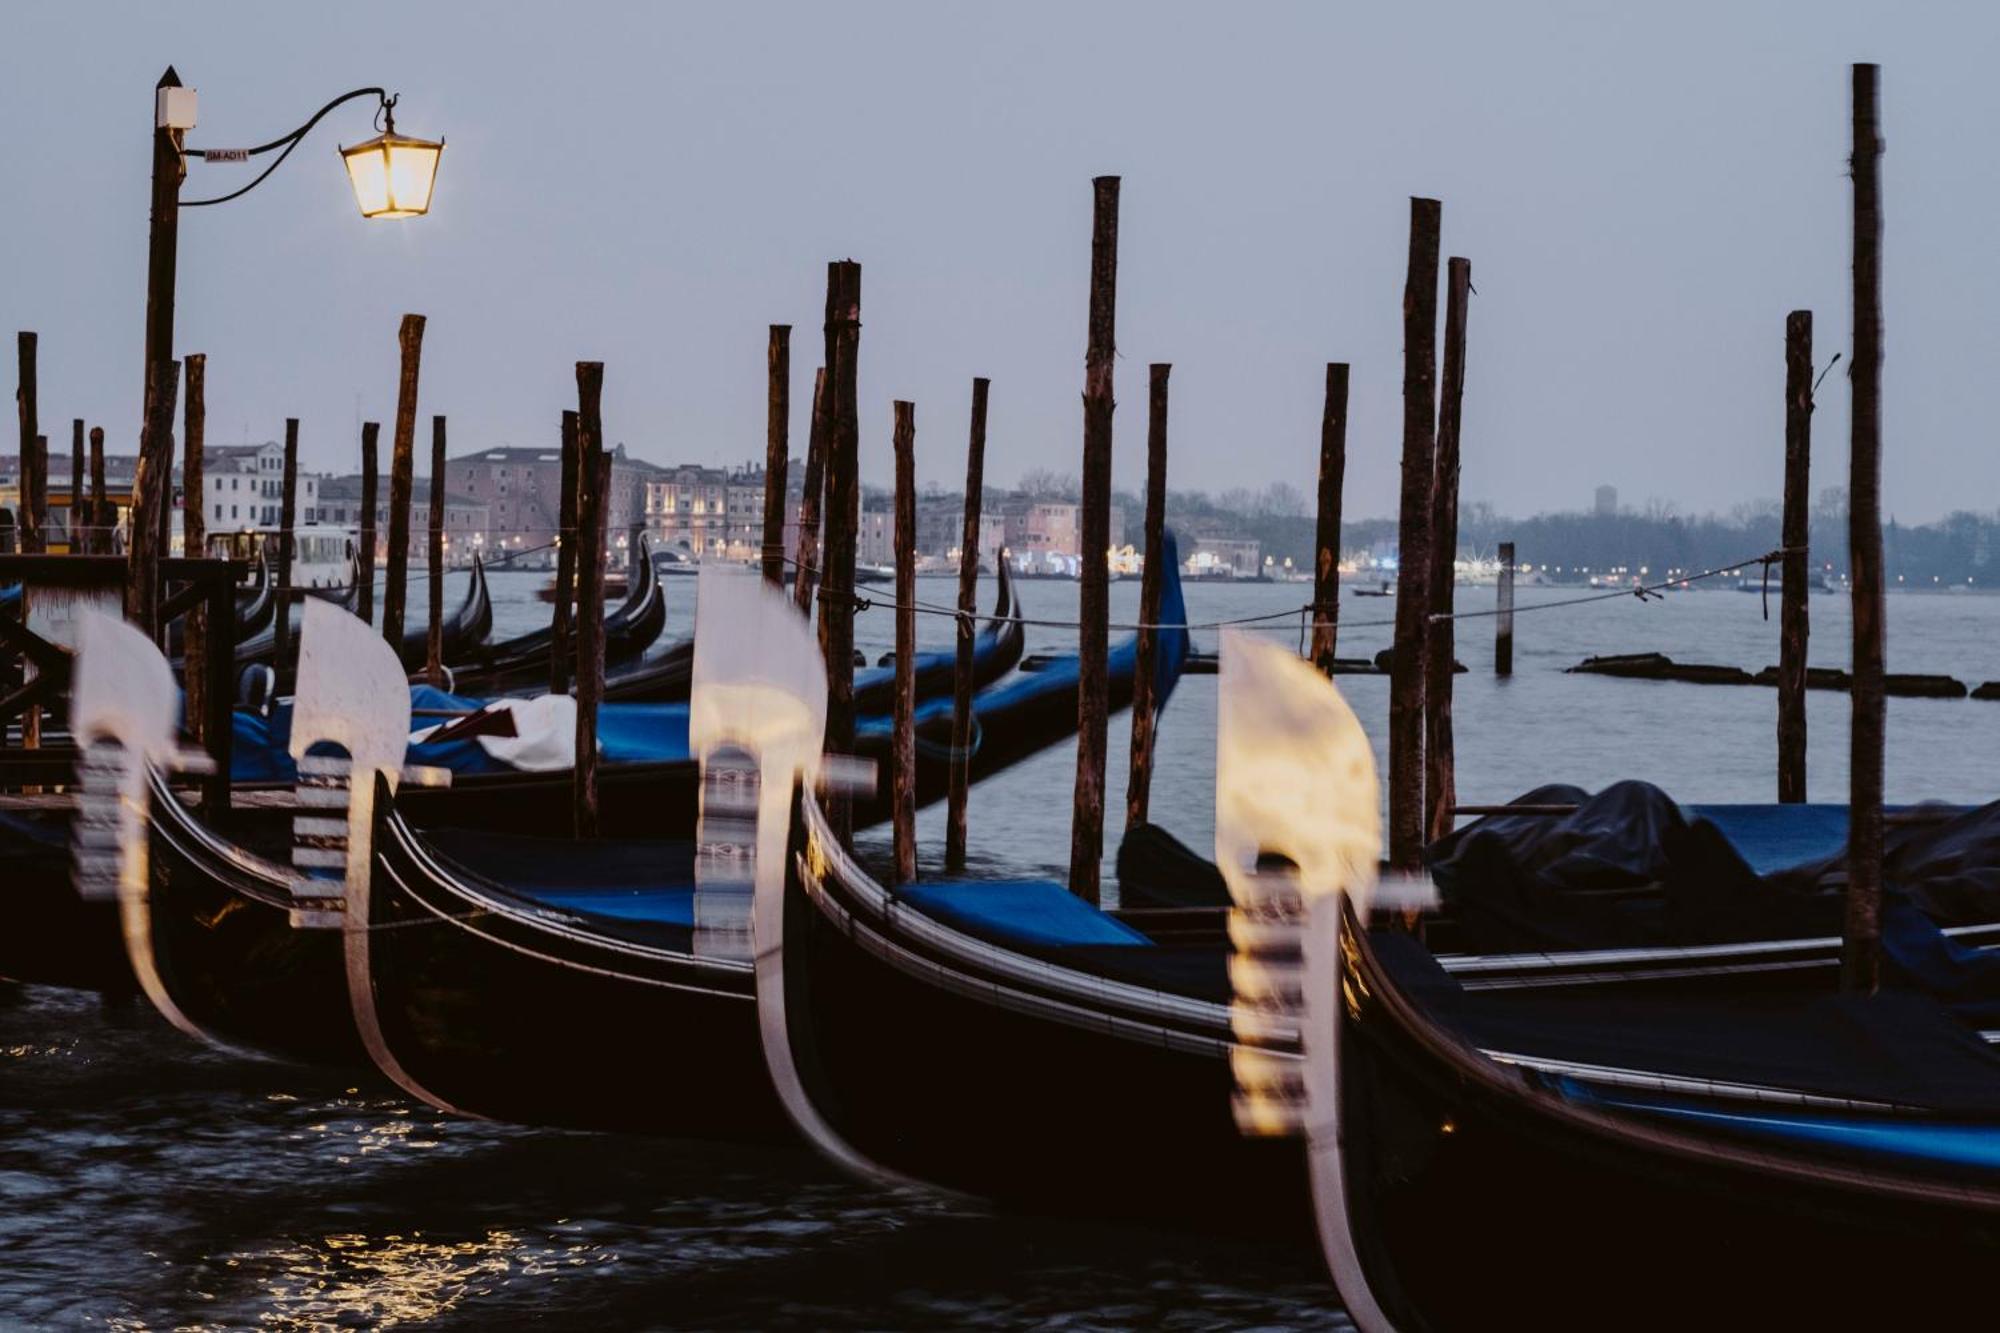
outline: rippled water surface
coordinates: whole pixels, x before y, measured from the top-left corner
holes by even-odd
[[[456,1119],[323,1072],[237,1060],[202,1049],[135,1004],[51,990],[0,988],[0,1326],[65,1328],[570,1327],[1340,1327],[1344,1322],[1314,1253],[1140,1228],[997,1216],[927,1198],[890,1196],[849,1182],[805,1152],[531,1130]],[[1776,631],[1753,596],[1715,592],[1520,616],[1514,679],[1492,677],[1490,621],[1461,624],[1456,708],[1461,800],[1498,801],[1543,782],[1647,777],[1688,800],[1767,800],[1774,791],[1772,690],[1654,684],[1561,675],[1586,653],[1649,650],[1756,669],[1776,659]],[[2000,704],[1895,699],[1890,706],[1889,797],[1987,800]],[[977,869],[1007,874],[1066,867],[1073,749],[1065,745],[975,789],[969,822]],[[2000,599],[1907,595],[1889,602],[1891,668],[1996,678]],[[1212,838],[1213,677],[1185,679],[1163,717],[1153,816],[1199,849]],[[1844,797],[1846,696],[1811,696],[1813,797]],[[1217,619],[1297,606],[1300,586],[1190,586],[1190,616]],[[1385,647],[1392,600],[1344,598],[1343,656]],[[547,617],[532,592],[545,575],[494,575],[499,637]],[[699,1071],[675,1067],[673,1033],[634,1032],[632,1059],[660,1064],[662,1095],[699,1096]],[[1845,664],[1847,621],[1843,598],[1815,597],[1814,663]],[[1349,677],[1340,683],[1378,739],[1388,703],[1385,680]],[[1107,874],[1122,816],[1127,731],[1113,722]],[[1020,586],[1029,615],[1073,616],[1074,586],[1037,581]],[[864,614],[857,639],[873,657],[893,638],[887,611]],[[692,580],[670,583],[671,637],[691,623]],[[935,859],[942,844],[942,809],[919,817],[924,850]],[[1114,619],[1134,617],[1137,585],[1113,586]],[[1036,629],[1029,651],[1063,649],[1061,632]],[[921,620],[926,644],[948,643],[948,621]],[[1079,1107],[1078,1134],[1117,1134]],[[1490,590],[1460,589],[1461,608],[1490,606]],[[949,602],[949,582],[923,583],[925,601]],[[1523,605],[1561,594],[1524,588]]]

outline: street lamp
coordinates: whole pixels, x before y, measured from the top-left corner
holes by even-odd
[[[404,218],[427,213],[443,144],[397,134],[392,116],[397,98],[378,86],[353,90],[331,100],[294,131],[252,148],[189,149],[184,146],[185,133],[196,125],[196,92],[183,86],[175,70],[169,66],[156,87],[155,124],[145,349],[145,401],[152,402],[155,370],[172,357],[179,208],[217,205],[239,198],[266,180],[324,116],[350,100],[376,98],[380,136],[341,152],[364,218]],[[248,184],[222,195],[182,202],[179,194],[189,156],[212,162],[242,162],[275,151],[278,156]]]

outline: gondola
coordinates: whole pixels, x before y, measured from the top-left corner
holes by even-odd
[[[238,590],[236,597],[236,637],[238,642],[257,636],[269,626],[273,618],[276,596],[267,560],[260,549],[255,562],[256,578],[249,588]],[[178,668],[183,650],[184,621],[177,618],[168,625],[169,651]]]
[[[1378,796],[1368,744],[1330,684],[1264,650],[1223,701],[1223,728],[1258,757],[1234,787],[1218,773],[1218,845],[1236,903],[1239,1117],[1269,1142],[1304,1145],[1322,1247],[1350,1315],[1364,1331],[1476,1329],[1527,1316],[1539,1328],[1934,1327],[1960,1323],[1985,1304],[1984,1278],[2000,1246],[2000,1055],[1934,998],[1902,989],[1867,995],[1723,988],[1572,997],[1465,989],[1409,929],[1371,924],[1382,907],[1398,917],[1428,896],[1425,881],[1376,882]],[[1290,814],[1316,807],[1357,811],[1332,832]]]
[[[473,644],[447,662],[452,687],[456,692],[488,696],[547,689],[553,630],[550,626],[492,645]],[[641,559],[636,562],[637,577],[633,579],[623,602],[604,617],[604,659],[607,667],[637,660],[654,644],[667,622],[666,598],[650,560],[643,558],[646,548],[643,536],[640,540]]]
[[[467,589],[461,605],[442,622],[443,650],[446,661],[465,654],[484,640],[492,628],[492,607],[481,560],[474,556]],[[421,615],[406,623],[399,655],[407,671],[420,670],[428,658],[428,625]],[[267,629],[264,633],[239,642],[236,653],[237,668],[269,663],[275,655],[275,629]],[[307,595],[351,611],[358,593],[357,585],[351,584],[345,589],[312,592]]]
[[[999,571],[994,612],[974,641],[974,689],[982,689],[1016,667],[1023,653],[1024,631],[1014,598],[1011,573],[1003,563]],[[656,657],[607,678],[604,697],[607,701],[672,702],[688,698],[693,652],[692,640],[683,640]],[[894,684],[894,667],[878,667],[858,671],[855,676],[855,710],[860,714],[889,712]],[[955,669],[955,650],[922,654],[917,661],[917,697],[924,700],[952,689]]]

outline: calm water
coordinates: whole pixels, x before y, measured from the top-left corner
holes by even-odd
[[[0,993],[0,1326],[66,1328],[568,1327],[1340,1327],[1343,1322],[1314,1257],[1164,1232],[996,1216],[861,1189],[804,1153],[517,1129],[454,1119],[315,1071],[232,1060],[196,1047],[138,1005],[107,1009],[94,998],[33,989]],[[1496,801],[1543,782],[1647,777],[1689,800],[1764,800],[1773,791],[1773,691],[1567,678],[1559,670],[1589,653],[1648,650],[1757,668],[1775,660],[1776,631],[1753,596],[1718,592],[1520,616],[1514,679],[1491,677],[1491,621],[1462,625],[1456,703],[1461,800]],[[2000,705],[1955,701],[1890,701],[1889,796],[1985,800]],[[973,852],[989,871],[1043,873],[1065,866],[1073,749],[1062,746],[975,790],[970,819]],[[1979,681],[2000,675],[1992,655],[2000,598],[1908,595],[1890,599],[1891,666]],[[1214,678],[1186,679],[1163,716],[1153,815],[1197,848],[1211,840]],[[1845,781],[1845,696],[1812,696],[1812,793],[1841,800]],[[1190,616],[1202,621],[1297,606],[1303,587],[1190,586]],[[1392,601],[1344,598],[1343,655],[1371,654],[1389,641]],[[495,575],[501,637],[546,618],[532,592],[544,575]],[[1814,663],[1845,664],[1845,601],[1816,597]],[[1073,616],[1075,587],[1038,581],[1020,587],[1030,615]],[[1386,681],[1351,677],[1340,682],[1373,731],[1387,714]],[[1121,718],[1112,725],[1111,825],[1119,825],[1127,734]],[[893,639],[888,611],[865,614],[856,639],[874,657]],[[673,581],[671,636],[691,623],[692,581]],[[1112,588],[1114,619],[1136,615],[1137,584]],[[925,848],[941,848],[941,809],[919,817]],[[925,643],[946,645],[949,622],[920,618]],[[1064,647],[1057,631],[1031,630],[1030,651]],[[1490,606],[1490,590],[1459,589],[1461,609]],[[949,602],[950,582],[925,581],[923,600]],[[1527,588],[1522,604],[1564,595]]]

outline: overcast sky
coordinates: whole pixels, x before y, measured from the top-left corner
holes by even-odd
[[[607,435],[657,461],[737,462],[763,454],[765,325],[794,324],[794,451],[801,452],[829,258],[864,264],[861,384],[864,477],[887,481],[891,399],[916,401],[920,481],[960,484],[971,376],[993,378],[988,478],[1078,468],[1092,175],[1123,176],[1116,479],[1142,479],[1146,363],[1174,362],[1170,484],[1190,488],[1313,482],[1324,362],[1353,363],[1347,513],[1393,513],[1400,434],[1401,292],[1410,194],[1442,199],[1445,251],[1473,261],[1463,493],[1513,512],[1586,506],[1598,482],[1698,512],[1780,492],[1784,314],[1814,308],[1820,361],[1848,347],[1848,64],[1884,64],[1886,256],[1885,498],[1905,522],[2000,503],[1996,418],[2000,183],[1987,142],[2000,117],[2000,6],[1808,4],[1633,5],[593,4],[68,4],[9,7],[0,48],[9,126],[0,154],[0,323],[41,332],[41,417],[58,450],[80,414],[128,450],[138,426],[151,88],[170,61],[201,96],[192,146],[248,146],[291,129],[336,92],[376,82],[401,92],[400,128],[448,140],[431,217],[403,223],[360,220],[334,150],[370,134],[365,103],[340,109],[254,194],[183,219],[177,352],[209,353],[209,440],[269,439],[299,415],[307,467],[353,469],[357,419],[393,417],[398,316],[427,314],[421,411],[448,413],[453,448],[554,442],[579,357],[605,361]],[[1845,479],[1848,384],[1837,371],[1816,416],[1815,488]],[[195,162],[184,197],[225,192],[255,169]]]

